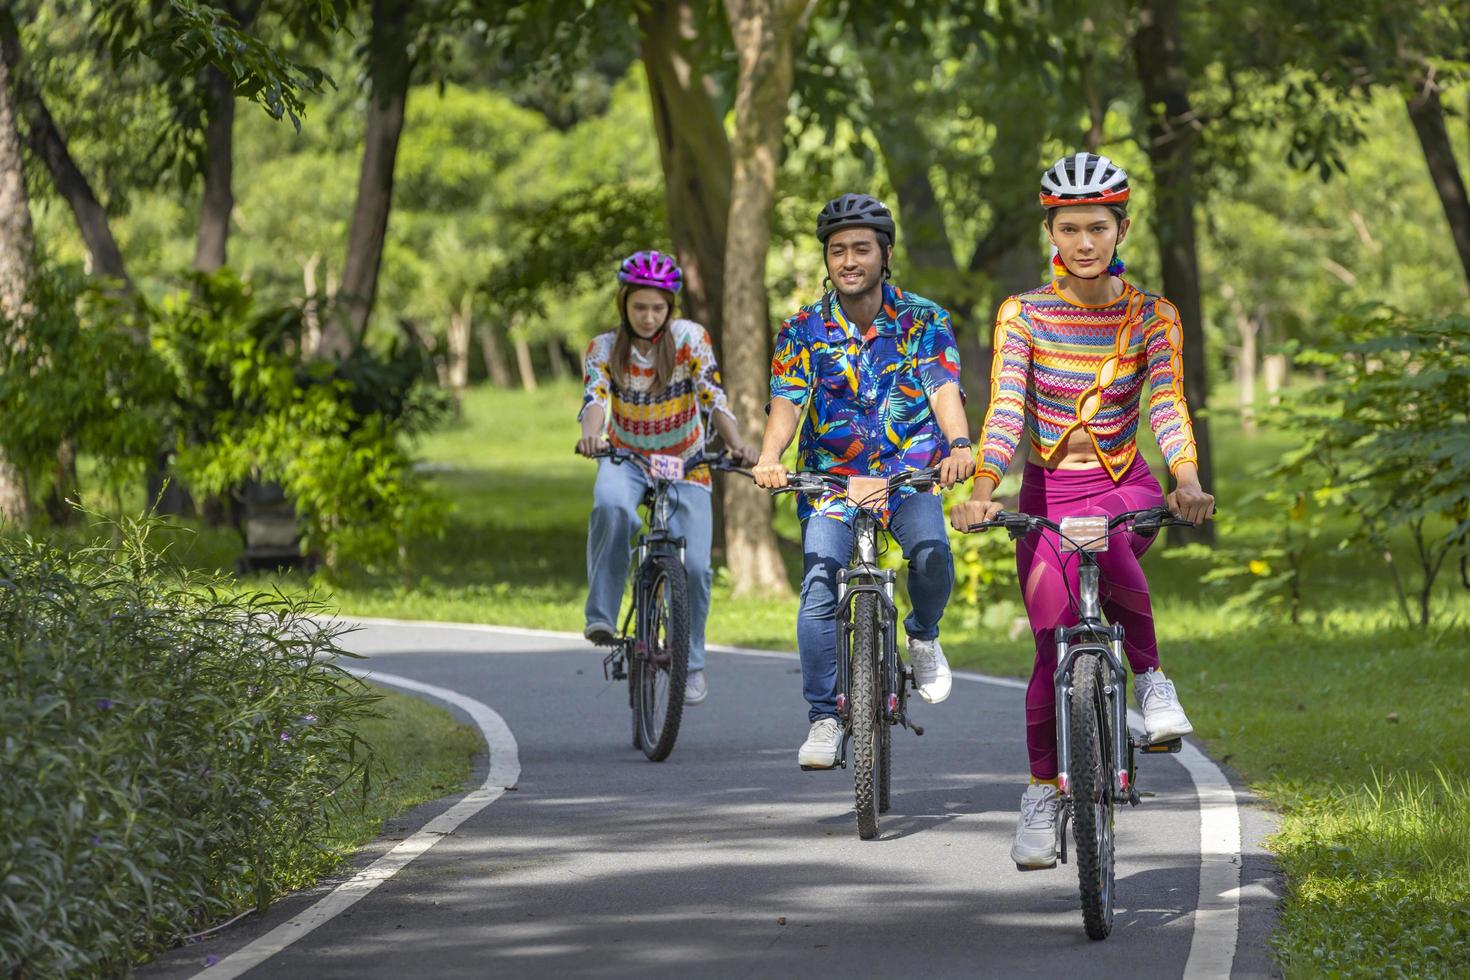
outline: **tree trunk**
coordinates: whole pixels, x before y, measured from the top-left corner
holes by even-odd
[[[816,0],[725,0],[724,5],[734,40],[739,69],[736,93],[731,202],[726,250],[724,310],[726,374],[732,410],[742,422],[747,442],[758,445],[764,406],[768,398],[770,325],[764,273],[771,232],[775,183],[783,146],[787,105],[793,85],[793,50]],[[726,550],[735,595],[785,596],[791,592],[772,527],[770,496],[742,480],[725,482]]]
[[[1148,153],[1155,180],[1157,228],[1165,294],[1177,306],[1182,324],[1185,352],[1184,389],[1192,414],[1201,484],[1207,489],[1212,485],[1212,460],[1207,408],[1207,359],[1203,326],[1196,238],[1193,147],[1197,136],[1188,91],[1188,70],[1182,43],[1182,29],[1178,0],[1136,0],[1138,26],[1132,38],[1132,51],[1147,113]],[[1195,529],[1175,529],[1172,539],[1214,544],[1214,523],[1206,523]]]
[[[316,272],[320,264],[321,256],[319,252],[314,252],[303,265],[303,287],[304,291],[303,312],[303,328],[300,354],[303,361],[315,358],[320,342],[322,330],[320,315],[321,306],[320,295],[316,280]]]
[[[1428,169],[1449,225],[1454,243],[1467,279],[1470,284],[1470,198],[1458,167],[1451,141],[1447,130],[1437,85],[1432,77],[1422,77],[1415,82],[1413,95],[1407,99],[1407,108],[1425,158]]]
[[[565,351],[558,338],[549,338],[546,347],[549,370],[552,378],[556,381],[561,381],[567,378],[570,373]]]
[[[348,247],[336,309],[324,329],[320,353],[329,357],[343,357],[361,342],[373,307],[391,206],[397,148],[402,129],[411,70],[409,51],[409,0],[374,0],[368,59],[372,90],[368,104],[363,153],[356,201],[350,227]]]
[[[0,315],[15,322],[28,315],[25,305],[33,277],[34,242],[12,84],[11,59],[8,54],[0,62]],[[0,449],[0,522],[23,526],[29,523],[30,513],[28,496],[23,475]],[[3,15],[9,21],[8,10]]]
[[[194,268],[202,272],[214,272],[226,264],[230,220],[234,206],[232,183],[232,147],[235,98],[232,83],[218,67],[210,66],[203,71],[202,82],[206,119],[202,202]]]
[[[471,297],[468,291],[462,299],[459,309],[450,315],[447,343],[448,375],[449,387],[457,394],[461,394],[468,387],[470,342],[472,333],[472,314]]]
[[[1263,380],[1269,405],[1273,407],[1280,405],[1280,393],[1286,383],[1288,372],[1288,360],[1284,354],[1269,354],[1263,360]]]
[[[538,386],[535,374],[531,351],[528,343],[520,335],[512,334],[512,342],[522,387],[525,391],[536,391]]]
[[[92,275],[119,280],[125,292],[131,292],[132,288],[120,251],[111,231],[107,213],[71,156],[66,142],[39,91],[22,80],[20,68],[22,55],[15,23],[10,9],[0,9],[0,49],[12,80],[12,94],[26,119],[30,149],[45,165],[55,187],[71,208],[90,257]]]
[[[671,239],[685,278],[682,299],[684,315],[704,325],[710,332],[718,356],[723,357],[723,302],[726,246],[732,178],[731,152],[713,82],[700,63],[708,59],[694,4],[686,0],[655,0],[640,9],[641,55],[647,77],[663,175]]]
[[[1221,286],[1222,293],[1230,304],[1240,341],[1236,373],[1242,429],[1247,435],[1256,432],[1255,407],[1255,383],[1257,364],[1257,338],[1259,327],[1258,322],[1247,313],[1235,289],[1227,283]]]
[[[478,328],[476,332],[480,342],[482,357],[484,361],[488,378],[493,386],[504,389],[511,387],[511,378],[493,324],[488,323]]]

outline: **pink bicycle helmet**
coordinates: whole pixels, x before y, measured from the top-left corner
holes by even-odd
[[[653,250],[637,252],[623,260],[618,270],[618,281],[623,285],[631,287],[651,287],[678,294],[682,286],[682,273],[672,256]]]

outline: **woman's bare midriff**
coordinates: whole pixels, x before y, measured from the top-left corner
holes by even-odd
[[[1033,445],[1029,450],[1028,462],[1053,470],[1075,470],[1099,468],[1103,464],[1097,453],[1093,440],[1085,428],[1079,425],[1071,430],[1049,460],[1043,457]]]

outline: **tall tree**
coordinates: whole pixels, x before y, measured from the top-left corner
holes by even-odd
[[[13,321],[26,316],[25,306],[33,275],[34,243],[10,68],[6,59],[0,59],[0,314]],[[24,526],[29,521],[29,504],[25,484],[20,472],[0,449],[0,520]]]
[[[233,137],[236,95],[231,77],[218,65],[210,64],[203,69],[199,84],[205,122],[201,167],[203,186],[199,229],[193,268],[212,273],[227,262],[230,223],[235,203],[233,188]],[[221,8],[231,16],[239,30],[248,32],[260,11],[262,0],[249,0],[243,3],[225,0]]]
[[[1196,195],[1194,149],[1197,133],[1188,84],[1189,76],[1178,0],[1136,0],[1134,11],[1138,23],[1131,39],[1136,71],[1142,91],[1147,135],[1147,151],[1153,173],[1156,206],[1155,227],[1159,245],[1164,291],[1178,309],[1183,329],[1185,353],[1185,393],[1192,411],[1200,480],[1206,488],[1213,486],[1212,452],[1207,407],[1207,360],[1202,315],[1195,215]],[[1179,536],[1183,539],[1214,543],[1214,524],[1208,522]]]
[[[1451,234],[1467,280],[1470,283],[1470,201],[1445,121],[1445,111],[1440,97],[1442,85],[1432,70],[1426,70],[1413,79],[1406,101],[1407,110],[1419,141],[1428,170],[1451,230]]]
[[[689,0],[655,0],[637,9],[641,55],[647,78],[662,166],[670,234],[686,281],[683,304],[689,316],[707,327],[721,351],[725,253],[732,178],[731,150],[718,104],[715,84],[705,67],[711,57],[709,7]]]
[[[725,261],[724,348],[727,387],[733,409],[745,426],[747,441],[757,445],[768,392],[771,329],[765,280],[766,259],[771,235],[775,183],[782,152],[788,101],[792,90],[794,48],[804,31],[817,0],[724,0],[740,69],[735,94],[735,130],[730,213]],[[782,595],[790,590],[772,528],[770,496],[743,481],[727,481],[725,496],[727,562],[737,594]]]
[[[408,0],[372,0],[372,22],[367,49],[368,73],[371,85],[356,202],[351,219],[346,257],[334,314],[324,326],[318,354],[327,357],[343,357],[362,340],[374,302],[392,200],[395,164],[412,70],[410,13],[414,5]]]
[[[44,164],[52,183],[71,209],[91,260],[91,270],[94,275],[120,282],[125,292],[132,289],[121,252],[113,235],[107,213],[88,180],[71,155],[66,139],[44,100],[40,86],[26,77],[24,57],[13,12],[6,6],[0,9],[0,55],[8,68],[13,98],[27,129],[27,142],[36,158]]]

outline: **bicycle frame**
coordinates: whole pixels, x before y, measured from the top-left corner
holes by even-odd
[[[881,709],[885,718],[890,724],[905,719],[906,689],[901,682],[896,637],[897,609],[894,599],[895,573],[890,569],[880,569],[877,564],[877,536],[880,532],[876,518],[867,510],[859,508],[854,521],[854,563],[838,571],[838,603],[836,614],[839,625],[838,634],[837,669],[838,713],[846,721],[850,716],[851,605],[856,596],[867,593],[875,596],[882,612],[880,624],[883,688]],[[845,732],[843,757],[845,763],[847,736]]]
[[[1054,676],[1054,687],[1057,700],[1058,788],[1064,798],[1070,800],[1072,795],[1071,775],[1067,768],[1070,756],[1072,669],[1077,658],[1084,654],[1098,654],[1107,668],[1108,682],[1103,689],[1110,706],[1111,787],[1118,797],[1137,805],[1138,797],[1133,785],[1134,764],[1132,739],[1129,734],[1126,703],[1127,677],[1124,666],[1123,631],[1121,626],[1103,622],[1098,596],[1100,569],[1091,552],[1082,550],[1079,554],[1079,623],[1072,627],[1057,627],[1055,633],[1058,663]]]

